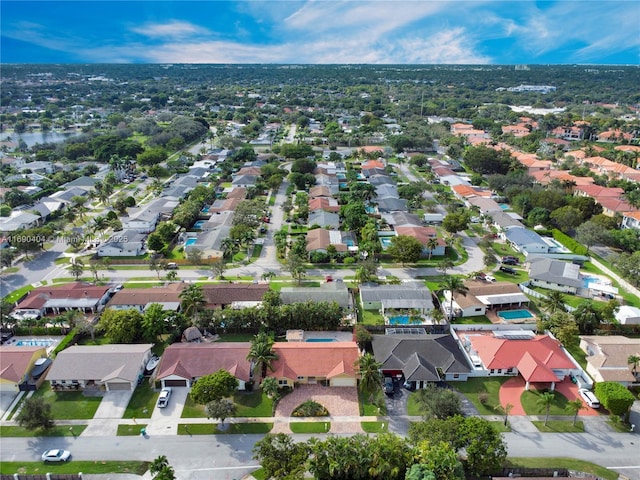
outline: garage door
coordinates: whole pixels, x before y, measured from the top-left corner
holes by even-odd
[[[187,380],[165,380],[163,384],[167,387],[187,387]]]
[[[107,383],[107,389],[110,391],[114,391],[131,390],[131,383],[125,382],[111,382]]]
[[[340,387],[352,387],[356,386],[356,381],[354,378],[342,377],[343,378],[338,377],[337,378],[333,378],[330,382],[331,386]]]

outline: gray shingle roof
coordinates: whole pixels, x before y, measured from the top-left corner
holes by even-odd
[[[561,285],[564,285],[576,288],[581,288],[585,285],[580,277],[579,271],[580,267],[578,265],[562,261],[539,257],[531,259],[529,275],[531,279],[544,281]]]

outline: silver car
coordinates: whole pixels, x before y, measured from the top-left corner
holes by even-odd
[[[172,391],[171,387],[166,387],[161,390],[157,403],[157,407],[160,408],[165,408],[168,404]]]
[[[60,449],[52,449],[44,452],[41,457],[43,462],[65,462],[69,460],[72,454],[69,451]]]

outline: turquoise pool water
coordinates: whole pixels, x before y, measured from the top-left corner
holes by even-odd
[[[315,343],[319,343],[332,342],[335,340],[328,338],[313,338],[311,339],[307,339],[306,342]]]
[[[53,341],[49,340],[48,340],[27,339],[29,340],[20,340],[15,343],[14,346],[38,346],[47,347],[51,345],[52,345]]]
[[[185,242],[185,246],[189,246],[193,245],[197,243],[197,238],[190,238]]]
[[[502,210],[507,210],[511,207],[507,204],[501,204],[499,205]]]
[[[203,212],[201,213],[208,213],[209,211],[209,206],[204,206],[206,207],[203,207],[201,211]]]
[[[380,237],[379,240],[383,248],[386,248],[390,246],[391,244],[391,238],[393,237]]]
[[[584,277],[584,287],[589,289],[591,284],[596,284],[600,283],[600,279],[596,277]]]
[[[193,228],[198,229],[202,227],[202,226],[207,222],[203,220],[199,220],[194,223]]]
[[[528,319],[533,318],[533,314],[524,308],[519,310],[511,310],[498,312],[498,316],[504,320],[508,321],[513,320]]]
[[[408,315],[401,315],[397,316],[391,317],[389,319],[389,324],[394,325],[408,325],[411,323],[410,320],[410,316]]]

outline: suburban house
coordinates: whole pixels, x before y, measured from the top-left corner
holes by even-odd
[[[8,217],[0,217],[0,232],[5,233],[12,233],[19,230],[31,228],[39,225],[42,218],[41,216],[27,211],[13,210]]]
[[[38,287],[29,292],[24,299],[20,301],[12,313],[15,317],[44,316],[50,314],[58,315],[69,310],[79,310],[86,313],[96,313],[102,309],[109,299],[110,287],[106,286],[96,286],[80,282],[74,282],[66,285],[51,285]]]
[[[162,286],[151,288],[126,288],[116,292],[106,306],[115,310],[128,310],[133,309],[143,313],[151,304],[160,304],[167,311],[180,311],[180,299],[179,295],[186,285],[182,283],[172,283],[167,286]]]
[[[622,217],[621,228],[631,228],[640,229],[640,211],[630,211],[622,213]]]
[[[388,335],[373,335],[372,346],[376,360],[382,364],[381,370],[384,376],[390,376],[403,379],[408,382],[414,382],[416,389],[426,388],[431,383],[443,381],[466,381],[471,370],[467,360],[455,339],[449,334],[436,335],[432,334],[416,335],[400,334]]]
[[[383,198],[376,198],[377,210],[381,213],[386,213],[402,211],[408,211],[407,201],[404,199],[392,197],[387,197]]]
[[[309,207],[309,211],[321,210],[325,210],[331,212],[338,213],[340,210],[340,206],[335,198],[321,197],[316,197],[314,198],[310,198],[308,203]]]
[[[24,346],[2,346],[0,349],[0,392],[15,392],[34,389],[44,381],[44,371],[52,363],[47,359],[45,347],[37,346],[32,347]],[[37,363],[45,365],[44,370],[38,368]],[[33,388],[27,388],[28,385],[33,385]]]
[[[251,343],[245,342],[215,342],[213,343],[174,343],[166,348],[156,369],[156,380],[161,382],[162,387],[190,387],[194,381],[203,376],[212,374],[222,369],[227,371],[237,379],[239,384],[239,390],[245,390],[246,384],[253,379],[252,365],[247,359]]]
[[[65,203],[61,201],[48,197],[43,197],[32,206],[31,210],[38,212],[43,220],[46,220],[50,214],[61,210],[65,207]]]
[[[296,384],[320,384],[335,387],[357,387],[357,374],[355,365],[359,357],[359,348],[355,342],[276,342],[272,348],[279,358],[271,363],[272,370],[268,370],[268,376],[276,378],[279,385],[294,388]]]
[[[505,240],[517,251],[526,255],[533,253],[540,253],[545,254],[550,252],[550,245],[537,233],[531,230],[524,228],[511,228],[504,233]]]
[[[623,305],[618,308],[614,314],[615,319],[622,325],[635,325],[640,324],[640,308],[632,306],[627,305]]]
[[[558,340],[548,335],[537,335],[532,330],[520,329],[487,329],[464,330],[462,325],[460,330],[454,330],[462,346],[475,369],[487,376],[512,376],[521,375],[526,383],[524,389],[528,390],[531,384],[549,384],[550,390],[555,390],[555,385],[571,375],[581,372],[580,368],[564,349]]]
[[[407,313],[414,312],[419,315],[428,315],[434,308],[431,292],[422,282],[409,282],[399,285],[362,284],[360,288],[360,298],[364,310],[372,310],[379,311],[384,316],[392,316],[400,311]]]
[[[260,177],[257,175],[247,175],[241,174],[243,175],[238,175],[233,178],[232,183],[233,187],[242,187],[247,188],[255,186]]]
[[[158,222],[163,218],[169,219],[173,211],[178,205],[178,201],[165,198],[158,198],[134,212],[130,213],[129,217],[121,217],[123,230],[134,230],[140,233],[150,233],[154,231]]]
[[[485,315],[487,311],[509,309],[526,307],[529,303],[529,299],[520,289],[518,285],[510,282],[487,282],[480,280],[467,280],[463,283],[468,289],[466,296],[459,293],[454,293],[453,302],[453,315],[459,317],[468,317]],[[446,315],[450,316],[452,312],[449,312],[451,295],[449,291],[444,291],[445,301],[442,305]]]
[[[61,186],[65,189],[76,188],[83,189],[86,193],[94,189],[95,185],[99,180],[95,178],[87,176],[82,176],[74,180],[66,183]]]
[[[579,289],[584,288],[584,281],[580,275],[580,266],[572,263],[540,257],[537,257],[527,260],[530,281],[531,285],[572,294],[577,294]]]
[[[426,213],[423,215],[424,221],[425,223],[430,224],[440,224],[443,222],[444,216],[443,214],[437,213]]]
[[[334,282],[326,282],[317,287],[282,287],[280,291],[280,299],[283,304],[288,304],[310,302],[336,302],[342,308],[346,310],[352,310],[353,306],[352,296],[344,282]]]
[[[466,199],[466,203],[471,207],[476,207],[481,214],[487,214],[491,212],[503,212],[500,206],[494,199],[482,197],[474,196]]]
[[[202,285],[203,295],[206,302],[206,308],[211,309],[228,308],[241,308],[249,306],[255,306],[261,304],[263,296],[269,289],[269,285],[264,283],[248,284],[208,284]]]
[[[110,256],[116,257],[123,256],[139,256],[145,254],[145,241],[147,234],[138,232],[134,230],[125,230],[120,232],[116,232],[105,242],[100,245],[97,250],[97,254],[99,257]]]
[[[406,212],[395,212],[386,214],[382,215],[382,217],[387,223],[387,224],[395,227],[404,226],[421,226],[422,222],[419,215],[414,214]]]
[[[350,232],[345,232],[333,230],[328,230],[320,228],[317,229],[309,230],[306,235],[306,248],[307,252],[321,252],[326,253],[329,246],[333,245],[338,252],[357,251],[355,235]]]
[[[309,189],[309,198],[327,197],[331,197],[334,195],[333,194],[331,190],[328,186],[321,185],[323,186],[314,186]]]
[[[47,376],[53,390],[134,390],[138,383],[142,378],[146,364],[151,357],[152,344],[110,344],[97,346],[77,345],[72,346],[58,353]]]
[[[636,371],[634,375],[633,365],[628,363],[628,358],[633,355],[640,356],[640,339],[615,335],[609,336],[599,336],[580,336],[580,347],[587,355],[586,359],[587,363],[586,370],[593,378],[597,382],[614,381],[627,386],[640,381],[640,372]],[[635,368],[640,370],[640,364]]]
[[[395,229],[397,235],[408,236],[415,238],[423,245],[422,255],[445,256],[446,244],[443,238],[436,238],[437,232],[434,227],[412,226],[396,226]],[[428,242],[434,238],[437,240],[437,245],[432,249],[428,247]]]
[[[493,226],[497,228],[503,238],[504,238],[505,233],[512,229],[524,229],[524,225],[518,219],[511,215],[501,210],[499,211],[495,211],[487,212],[487,215],[491,218]]]
[[[315,210],[310,212],[308,218],[308,222],[307,222],[310,227],[314,225],[318,225],[323,228],[330,229],[335,229],[339,228],[340,223],[339,214],[323,210]]]

